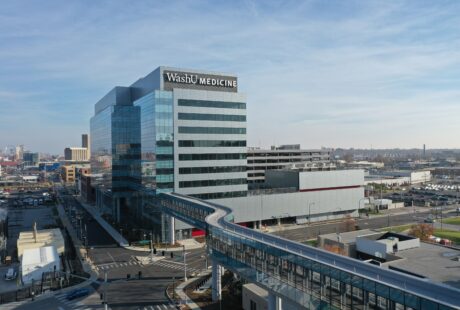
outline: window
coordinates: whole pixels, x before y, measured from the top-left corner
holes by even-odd
[[[179,140],[179,147],[245,147],[246,145],[246,141],[244,140]]]
[[[243,159],[247,158],[245,153],[223,153],[225,154],[219,153],[218,154],[212,153],[204,153],[202,154],[179,154],[179,160],[182,161],[186,161],[193,160],[191,161],[200,160],[234,160]]]
[[[232,179],[212,180],[208,180],[186,181],[180,181],[179,183],[179,188],[198,187],[221,186],[232,185],[239,185],[248,183],[246,178],[239,178],[237,179]]]
[[[212,173],[219,173],[238,172],[245,172],[246,170],[246,166],[230,166],[218,167],[214,166],[212,167],[190,167],[179,168],[179,174],[191,174]]]
[[[228,121],[245,122],[246,120],[246,116],[244,115],[237,115],[219,114],[215,114],[193,113],[178,113],[178,119],[183,120],[195,120],[216,121]]]
[[[239,128],[217,127],[193,127],[179,126],[178,131],[179,133],[200,134],[246,134],[246,128]]]
[[[238,102],[230,102],[216,101],[196,100],[182,99],[178,99],[178,105],[181,106],[199,107],[218,108],[239,109],[246,109],[246,103]]]

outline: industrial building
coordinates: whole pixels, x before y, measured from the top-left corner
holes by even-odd
[[[266,183],[271,188],[263,191],[250,192],[248,196],[215,200],[212,201],[232,208],[235,222],[257,227],[261,224],[287,221],[302,224],[318,221],[330,220],[343,218],[348,215],[357,217],[357,211],[364,196],[363,180],[364,171],[360,170],[305,171],[301,169],[267,170]]]
[[[296,163],[310,163],[314,166],[321,166],[320,164],[330,162],[331,150],[325,149],[310,150],[301,148],[299,144],[290,145],[272,146],[271,149],[264,149],[253,147],[248,148],[247,152],[248,178],[248,183],[251,188],[258,188],[265,180],[265,171],[272,170],[282,169]]]
[[[379,184],[383,184],[391,186],[411,185],[430,182],[431,180],[431,170],[425,170],[417,171],[409,170],[387,171],[371,171],[365,178],[365,183],[366,185],[374,183]]]

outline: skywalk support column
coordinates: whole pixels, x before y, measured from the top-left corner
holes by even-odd
[[[221,283],[222,269],[219,265],[217,261],[218,260],[213,259],[212,262],[212,299],[213,301],[217,301],[221,300]]]
[[[269,291],[268,299],[267,297],[268,310],[282,310],[282,299],[270,292]]]
[[[171,245],[174,245],[176,241],[175,238],[175,221],[174,217],[170,216],[169,216],[168,220],[169,232],[169,241]]]

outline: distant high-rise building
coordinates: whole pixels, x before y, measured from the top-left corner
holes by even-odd
[[[88,134],[82,134],[82,148],[86,148],[87,150],[87,159],[89,160],[91,155],[90,148],[90,138]]]
[[[83,147],[66,147],[64,151],[64,156],[66,161],[75,161],[79,162],[84,161],[88,161],[88,149]]]
[[[39,154],[35,152],[33,152],[25,151],[23,154],[23,161],[25,166],[37,166],[39,162]]]
[[[15,154],[15,159],[16,161],[20,161],[23,160],[24,146],[22,145],[17,145],[15,151],[16,151]]]
[[[427,145],[423,144],[423,157],[425,160],[426,156],[426,146]]]

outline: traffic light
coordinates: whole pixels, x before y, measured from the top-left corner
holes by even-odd
[[[103,300],[103,293],[100,293],[100,299]]]

